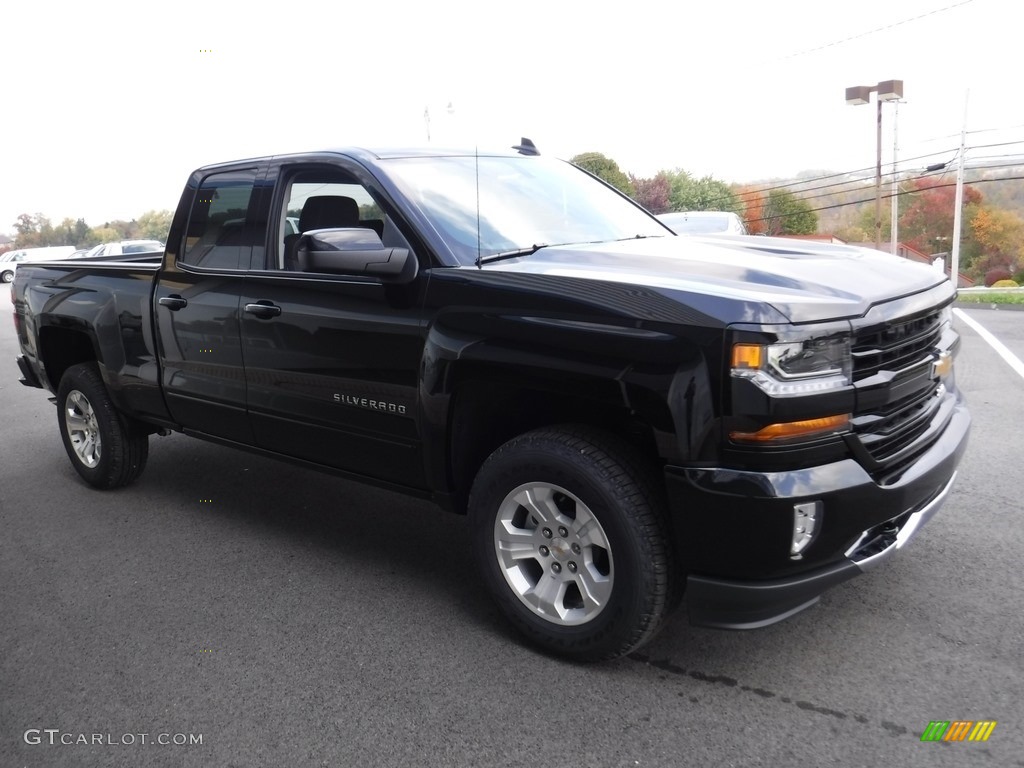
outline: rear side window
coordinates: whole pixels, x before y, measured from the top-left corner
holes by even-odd
[[[250,216],[256,173],[254,169],[211,174],[204,179],[194,199],[188,223],[180,262],[198,267],[220,269],[248,269],[253,247],[262,236],[262,230],[254,225]]]

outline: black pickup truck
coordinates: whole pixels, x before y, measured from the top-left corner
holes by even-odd
[[[582,661],[627,654],[652,637],[668,612],[683,601],[694,624],[728,628],[764,627],[815,603],[822,591],[880,563],[902,546],[945,500],[967,442],[970,418],[955,384],[952,361],[960,339],[950,325],[954,289],[942,273],[867,249],[757,237],[679,237],[627,198],[571,164],[540,156],[526,141],[517,151],[490,153],[341,150],[253,159],[200,168],[188,179],[162,254],[20,267],[12,290],[23,383],[55,393],[59,428],[71,462],[87,484],[109,489],[135,481],[147,461],[149,435],[176,431],[429,498],[468,517],[483,581],[513,625],[543,649]]]

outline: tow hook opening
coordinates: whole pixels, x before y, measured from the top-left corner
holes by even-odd
[[[847,554],[850,559],[857,563],[863,562],[879,555],[896,545],[899,532],[912,514],[908,512],[898,517],[878,525],[864,532],[858,541]]]

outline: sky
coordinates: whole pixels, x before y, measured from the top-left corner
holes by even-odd
[[[910,172],[954,158],[966,123],[968,158],[1024,152],[1019,25],[1009,0],[796,0],[711,2],[526,0],[503,4],[449,0],[368,2],[194,0],[7,3],[0,15],[0,233],[13,233],[17,215],[42,213],[55,223],[82,217],[92,226],[175,206],[189,172],[204,164],[278,153],[348,146],[411,146],[506,148],[529,136],[543,153],[566,159],[586,151],[602,152],[637,177],[675,168],[733,183],[794,176],[803,171],[874,171],[876,106],[846,106],[845,87],[903,79],[904,100],[883,107],[883,163],[892,163],[895,122],[900,170]]]

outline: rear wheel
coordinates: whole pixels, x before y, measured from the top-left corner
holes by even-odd
[[[63,376],[58,390],[59,426],[63,442],[72,464],[85,481],[96,488],[107,489],[128,485],[142,473],[148,457],[148,435],[130,420],[119,413],[111,401],[95,363],[84,363],[70,367]]]
[[[9,283],[13,281],[14,274],[13,271],[5,270],[0,273],[0,282],[5,283]]]
[[[487,459],[474,482],[469,504],[474,544],[485,583],[510,621],[532,642],[550,652],[587,662],[617,657],[635,650],[655,634],[669,608],[671,565],[661,497],[649,472],[634,459],[635,452],[611,435],[585,427],[566,426],[529,432],[506,443]]]

